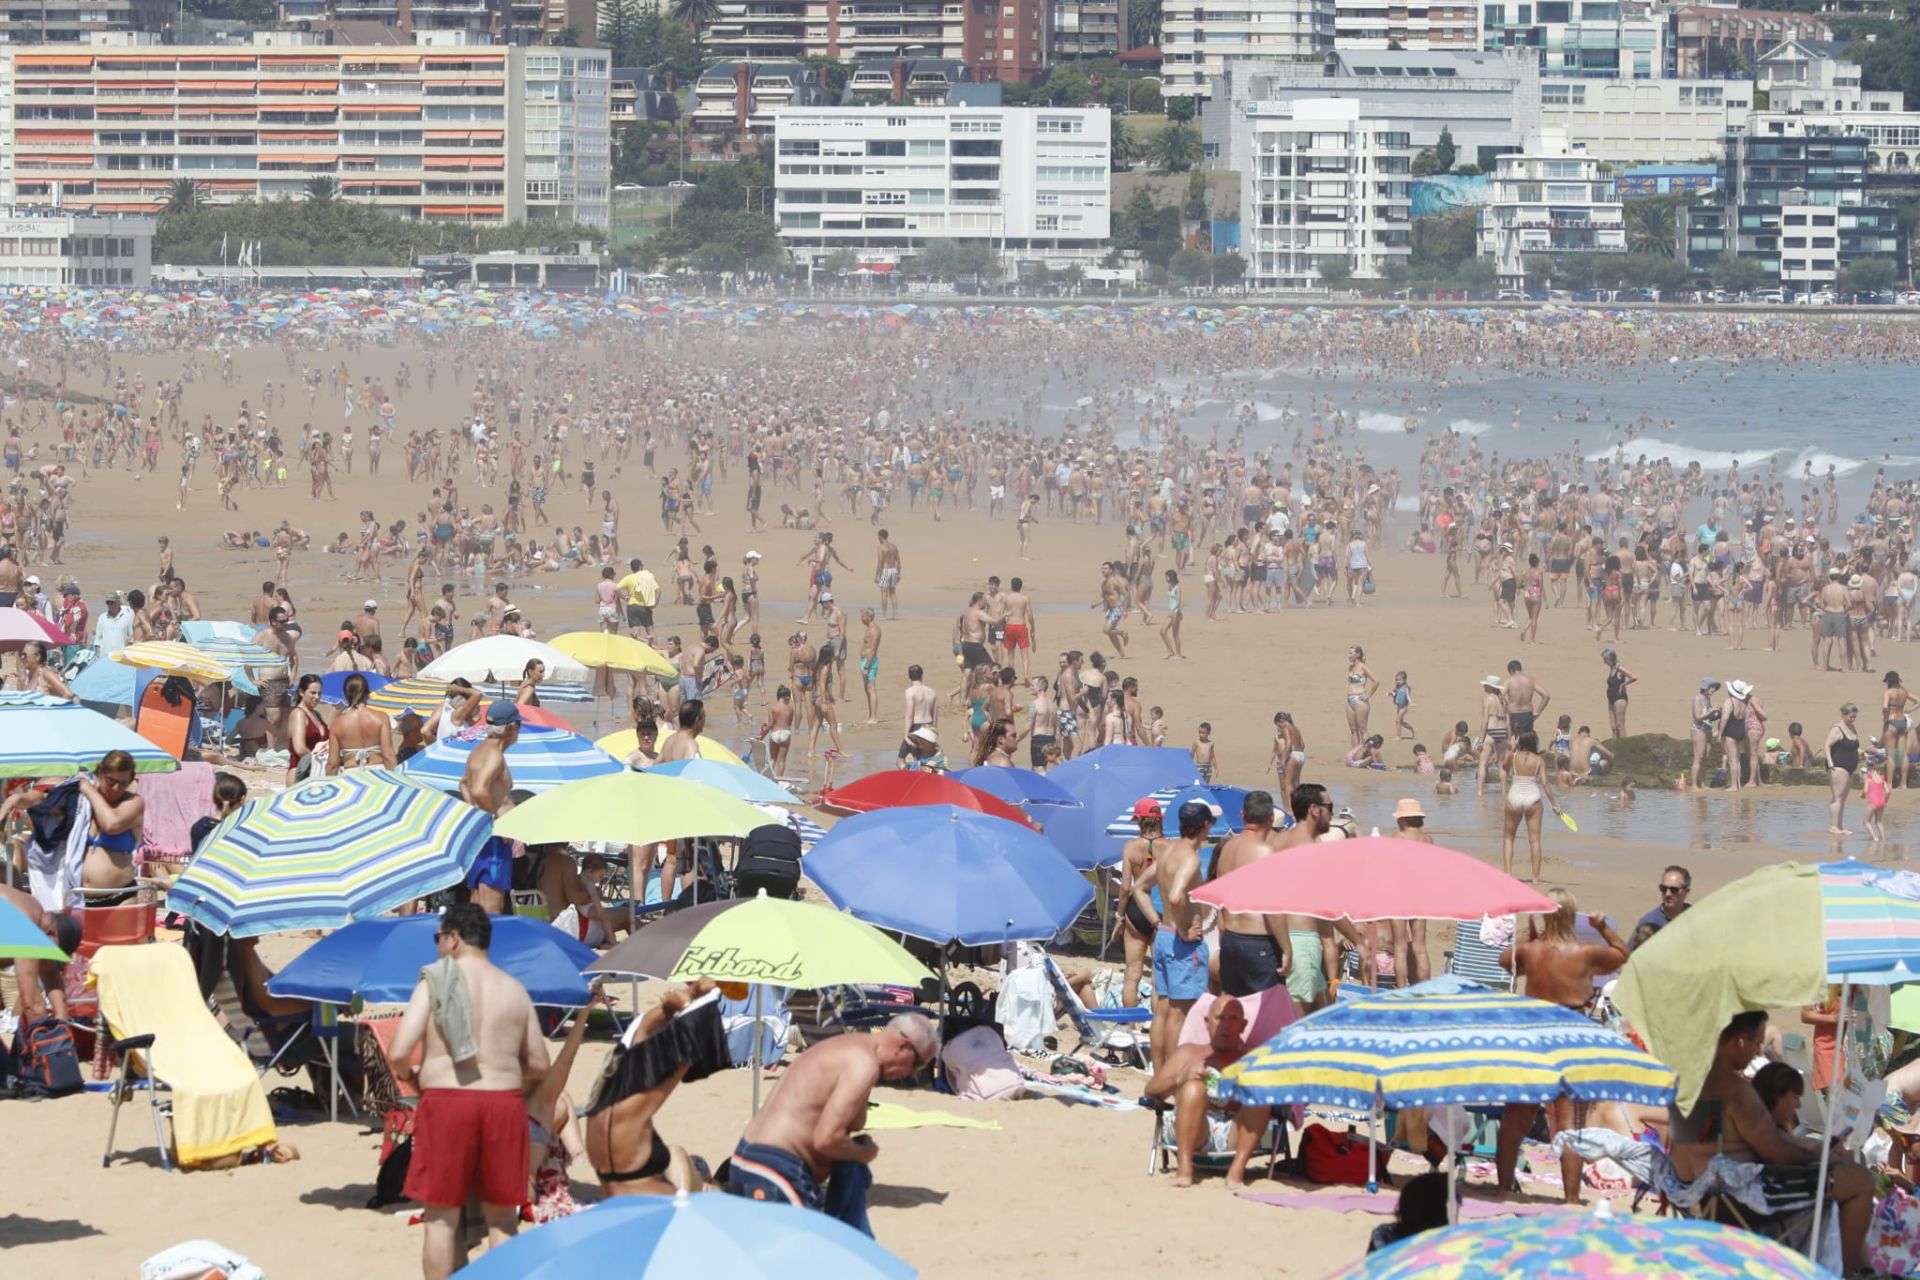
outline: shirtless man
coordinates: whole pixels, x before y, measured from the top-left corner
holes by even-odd
[[[1161,917],[1152,942],[1154,1000],[1150,1037],[1151,1060],[1156,1071],[1167,1061],[1177,1044],[1181,1025],[1198,997],[1206,992],[1209,978],[1209,953],[1204,937],[1204,909],[1191,900],[1191,891],[1201,883],[1201,864],[1198,851],[1214,822],[1210,806],[1196,800],[1182,805],[1177,816],[1179,838],[1167,842],[1157,861],[1156,875],[1162,898]]]
[[[1174,1187],[1191,1187],[1194,1181],[1193,1157],[1206,1145],[1212,1100],[1207,1089],[1209,1072],[1217,1072],[1239,1060],[1250,1048],[1245,1039],[1249,1019],[1240,1001],[1228,995],[1215,1000],[1205,1015],[1209,1038],[1207,1043],[1179,1045],[1143,1088],[1146,1098],[1172,1102],[1174,1106],[1177,1165]],[[1235,1151],[1226,1176],[1229,1191],[1244,1187],[1246,1165],[1270,1120],[1271,1107],[1233,1108]]]
[[[908,1013],[894,1016],[883,1029],[866,1034],[850,1032],[822,1041],[793,1059],[765,1106],[749,1123],[730,1160],[729,1192],[755,1200],[783,1202],[826,1213],[871,1236],[866,1213],[867,1192],[873,1182],[869,1167],[879,1148],[864,1130],[870,1094],[877,1083],[911,1078],[934,1060],[938,1047],[934,1025],[924,1015]]]
[[[469,753],[460,786],[461,800],[492,815],[495,821],[513,808],[511,772],[504,755],[517,740],[522,722],[517,705],[503,699],[492,702],[486,713],[487,734]],[[512,876],[512,842],[493,835],[469,874],[467,882],[473,902],[489,914],[505,913]]]
[[[1537,931],[1535,917],[1528,916],[1528,940],[1510,945],[1500,954],[1500,963],[1512,973],[1526,978],[1526,995],[1577,1011],[1584,1011],[1593,999],[1595,977],[1617,972],[1628,960],[1629,948],[1601,912],[1589,916],[1589,923],[1606,940],[1601,945],[1578,942],[1574,932],[1578,909],[1572,893],[1556,888],[1546,892],[1560,906]],[[1522,1137],[1532,1126],[1539,1109],[1536,1105],[1509,1105],[1503,1113],[1496,1154],[1498,1186],[1510,1189]],[[1577,1158],[1562,1158],[1563,1192],[1568,1204],[1579,1202],[1580,1163]],[[1572,1099],[1562,1097],[1552,1104],[1551,1124],[1555,1131],[1574,1127],[1575,1115]]]
[[[1339,971],[1339,939],[1344,937],[1360,952],[1362,982],[1370,986],[1373,980],[1373,957],[1358,931],[1349,920],[1329,921],[1291,913],[1283,917],[1289,963],[1284,973],[1289,993],[1302,1013],[1330,1004],[1331,976]],[[1324,785],[1303,783],[1290,794],[1290,806],[1296,825],[1270,837],[1270,853],[1312,845],[1330,830],[1335,807]]]
[[[659,756],[661,762],[698,758],[699,752],[696,740],[704,730],[706,722],[703,701],[697,697],[683,701],[678,712],[678,727],[661,746]]]
[[[1014,576],[1010,583],[1010,589],[1002,599],[1004,612],[1004,646],[1009,662],[1018,651],[1020,673],[1025,676],[1028,666],[1028,657],[1036,640],[1037,628],[1031,598],[1025,593],[1023,579]]]
[[[1536,718],[1544,713],[1551,699],[1550,694],[1538,687],[1533,677],[1524,673],[1521,662],[1512,659],[1507,666],[1508,675],[1503,690],[1509,731],[1512,740],[1517,740],[1524,733],[1533,731]]]
[[[914,730],[925,727],[937,730],[938,708],[938,692],[925,683],[923,668],[918,664],[911,664],[907,670],[909,684],[903,695],[903,721],[902,738],[898,754],[899,761],[905,762],[914,752],[910,740]]]
[[[878,544],[876,560],[875,581],[879,588],[882,615],[889,619],[898,619],[897,590],[901,572],[901,559],[898,545],[891,542],[889,531],[881,528],[878,532]]]
[[[870,726],[879,724],[877,705],[877,683],[879,672],[879,652],[882,639],[882,631],[873,609],[869,607],[861,610],[862,638],[860,668],[868,714],[865,724]]]
[[[277,672],[262,679],[260,684],[262,703],[269,732],[269,747],[284,748],[287,741],[287,722],[290,709],[288,695],[292,682],[299,676],[297,646],[300,636],[288,627],[289,615],[284,605],[276,604],[269,612],[267,625],[253,636],[253,643],[274,652],[286,660],[287,665],[284,673]]]
[[[971,595],[968,605],[956,619],[953,638],[960,646],[962,679],[956,700],[964,695],[974,670],[981,665],[996,665],[986,646],[992,620],[986,606],[986,592],[976,591]]]
[[[1291,950],[1286,916],[1223,911],[1219,920],[1220,952],[1220,987],[1224,995],[1234,997],[1252,995],[1281,985],[1290,969]],[[1257,790],[1246,793],[1242,813],[1245,827],[1224,843],[1217,856],[1214,871],[1216,878],[1267,857],[1275,848],[1278,840],[1273,830],[1274,806],[1270,793]]]
[[[1815,670],[1836,671],[1842,669],[1834,665],[1834,648],[1838,645],[1843,664],[1848,656],[1848,625],[1846,571],[1837,567],[1831,570],[1825,583],[1820,587],[1815,624],[1812,628],[1812,662]]]
[[[11,1006],[23,1028],[48,1013],[63,1022],[69,1017],[64,988],[65,963],[45,958],[15,957],[0,960],[0,970],[10,967],[17,990],[16,1000]],[[69,913],[49,911],[27,893],[0,884],[0,900],[16,909],[59,950],[72,957],[83,939],[79,920]],[[22,792],[36,800],[38,793]]]
[[[413,1155],[404,1195],[424,1205],[423,1273],[427,1280],[441,1280],[467,1264],[459,1220],[470,1198],[478,1196],[487,1223],[489,1248],[497,1247],[517,1232],[520,1205],[529,1198],[528,1123],[522,1088],[541,1079],[550,1064],[530,999],[519,982],[489,961],[492,923],[475,903],[448,908],[436,936],[439,958],[414,989],[387,1055],[396,1081],[417,1083],[422,1092],[415,1116]],[[434,1016],[429,991],[433,970],[456,972],[464,981],[466,1017],[447,1026]],[[462,1043],[450,1043],[446,1031],[465,1035]],[[417,1071],[411,1060],[417,1048],[423,1052]]]
[[[1044,771],[1047,766],[1045,747],[1059,742],[1058,708],[1051,693],[1048,680],[1042,676],[1036,676],[1027,681],[1030,693],[1028,738],[1030,766],[1037,771]]]

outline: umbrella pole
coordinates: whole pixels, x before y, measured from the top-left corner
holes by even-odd
[[[761,1020],[764,983],[755,983],[753,989],[753,1010],[752,1065],[753,1077],[752,1115],[757,1116],[761,1103],[762,1075],[762,1061],[761,1042],[763,1025]]]
[[[1376,1194],[1378,1190],[1376,1167],[1376,1125],[1379,1115],[1379,1105],[1377,1099],[1369,1113],[1368,1148],[1368,1167],[1366,1189],[1369,1195]]]
[[[1851,999],[1851,982],[1842,983],[1837,1013],[1833,1068],[1825,1106],[1826,1117],[1823,1127],[1821,1154],[1812,1223],[1807,1252],[1808,1259],[1816,1259],[1819,1251],[1826,1187],[1836,1119],[1835,1108],[1844,1072],[1844,1050]]]

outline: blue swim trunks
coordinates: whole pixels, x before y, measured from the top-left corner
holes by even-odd
[[[822,1187],[805,1162],[786,1149],[740,1140],[729,1162],[728,1191],[745,1199],[788,1204],[825,1213],[872,1237],[867,1211],[867,1194],[873,1182],[869,1166],[856,1161],[834,1162],[826,1187]]]
[[[506,894],[512,887],[513,842],[497,836],[489,838],[468,874],[466,882],[469,888],[488,887]]]
[[[1152,969],[1154,990],[1157,995],[1174,1000],[1194,1000],[1206,993],[1208,986],[1209,952],[1204,940],[1185,941],[1163,926],[1155,932],[1152,953]]]

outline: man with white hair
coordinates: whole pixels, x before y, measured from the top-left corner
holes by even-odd
[[[822,1211],[871,1236],[866,1210],[867,1193],[873,1182],[869,1166],[879,1152],[874,1140],[864,1132],[870,1092],[879,1081],[909,1078],[934,1060],[938,1047],[934,1024],[922,1014],[904,1013],[891,1019],[884,1028],[867,1034],[847,1033],[818,1043],[795,1058],[764,1107],[749,1123],[729,1163],[728,1190],[749,1199],[779,1201]]]

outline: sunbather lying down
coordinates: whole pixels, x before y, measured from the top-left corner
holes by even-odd
[[[680,1083],[700,1080],[730,1065],[718,1000],[709,1000],[687,1013],[688,1006],[715,989],[714,981],[703,978],[693,984],[672,986],[660,1002],[633,1025],[596,1085],[585,1112],[586,1146],[589,1159],[606,1195],[665,1194],[702,1189],[703,1182],[686,1150],[666,1142],[655,1128],[654,1118]]]
[[[1234,1107],[1216,1094],[1220,1071],[1246,1054],[1246,1015],[1239,999],[1228,997],[1217,1000],[1208,1012],[1210,1044],[1179,1044],[1144,1087],[1146,1098],[1174,1102],[1177,1165],[1176,1188],[1193,1185],[1195,1155],[1233,1151],[1226,1182],[1231,1190],[1244,1186],[1247,1164],[1270,1120],[1271,1107]]]

